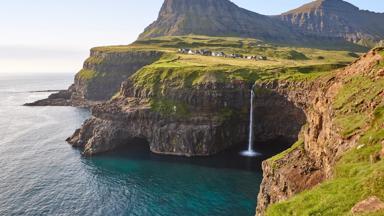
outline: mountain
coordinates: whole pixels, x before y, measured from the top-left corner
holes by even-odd
[[[267,39],[276,41],[283,40],[294,39],[295,35],[291,30],[275,20],[271,17],[258,14],[239,7],[233,3],[227,0],[165,0],[160,12],[157,20],[145,29],[145,31],[140,35],[140,39],[162,36],[169,36],[195,34],[199,35],[216,36],[231,36],[252,37],[262,39]]]
[[[165,0],[159,14],[158,19],[145,29],[138,39],[143,39],[164,36],[186,35],[190,34],[214,36],[227,36],[248,37],[260,39],[267,41],[296,45],[311,45],[325,48],[332,47],[351,47],[350,43],[357,44],[367,47],[371,47],[384,38],[384,14],[361,10],[353,5],[341,0],[318,0],[277,16],[265,16],[239,7],[228,0]]]
[[[277,17],[280,20],[291,27],[293,31],[301,32],[303,34],[307,36],[313,36],[325,38],[342,38],[347,41],[366,46],[372,46],[374,43],[384,39],[384,14],[361,10],[357,7],[349,3],[342,0],[317,0],[298,8],[285,13]]]

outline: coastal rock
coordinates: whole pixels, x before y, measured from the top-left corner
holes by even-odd
[[[151,101],[144,97],[133,97],[137,95],[142,95],[139,90],[128,90],[133,87],[127,83],[122,86],[121,96],[103,104],[97,105],[92,108],[92,118],[85,122],[81,129],[77,131],[67,141],[74,146],[83,148],[83,153],[88,156],[112,150],[122,145],[128,145],[132,140],[139,139],[145,140],[149,145],[152,152],[164,154],[191,156],[201,156],[214,154],[240,142],[245,142],[247,131],[247,116],[241,113],[244,105],[248,105],[248,92],[243,84],[239,85],[218,86],[214,85],[203,85],[191,90],[176,90],[168,92],[167,102],[178,101],[170,106],[170,112],[165,113],[151,108]],[[224,96],[227,100],[227,110],[216,109],[223,101]],[[180,113],[176,110],[184,108],[185,112]]]
[[[384,202],[381,201],[378,197],[374,196],[372,196],[358,203],[351,209],[351,213],[354,214],[363,214],[377,212],[377,211],[384,210]]]
[[[74,146],[82,148],[85,155],[92,155],[112,150],[122,145],[128,145],[132,140],[143,139],[149,144],[151,151],[157,153],[190,156],[212,155],[239,143],[246,143],[249,127],[250,88],[249,84],[239,81],[228,83],[207,83],[188,88],[168,88],[164,89],[161,97],[154,97],[152,92],[137,86],[130,79],[123,83],[119,96],[108,102],[93,107],[92,112],[93,117],[67,141]],[[255,122],[256,140],[265,141],[278,138],[282,138],[290,142],[296,140],[301,127],[305,122],[305,117],[303,112],[285,98],[271,92],[267,93],[258,93],[255,99],[255,115],[261,117]],[[273,113],[282,113],[281,118],[273,119]]]

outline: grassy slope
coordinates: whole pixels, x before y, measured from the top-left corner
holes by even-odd
[[[348,51],[328,51],[304,48],[282,47],[267,44],[255,39],[227,38],[221,38],[197,36],[190,36],[188,37],[166,37],[141,41],[136,42],[130,46],[133,49],[144,49],[149,50],[154,49],[163,51],[167,53],[163,58],[153,64],[146,67],[136,73],[132,78],[138,86],[143,86],[151,90],[160,90],[166,87],[190,87],[199,84],[209,82],[228,82],[232,80],[243,80],[251,83],[257,80],[282,79],[302,79],[315,78],[323,73],[342,66],[346,63],[350,62],[354,59]],[[268,61],[255,61],[243,59],[236,59],[195,55],[180,54],[175,51],[181,47],[197,49],[208,49],[214,51],[222,51],[228,54],[235,53],[246,55],[263,55],[268,57]],[[104,50],[112,48],[99,48]],[[117,47],[119,51],[123,47]]]
[[[337,163],[334,178],[310,190],[303,192],[289,200],[281,203],[275,204],[268,208],[267,215],[299,215],[350,215],[351,208],[358,202],[370,196],[375,195],[384,200],[384,160],[373,163],[371,157],[379,152],[382,148],[381,143],[384,139],[384,102],[378,94],[384,90],[384,78],[376,80],[370,77],[359,75],[347,78],[344,86],[338,94],[333,104],[335,111],[336,123],[340,127],[342,136],[348,137],[359,131],[363,133],[358,141],[359,147],[353,149],[346,153]],[[373,103],[380,104],[373,110],[367,108],[367,104]],[[365,215],[383,215],[384,211]],[[384,69],[384,63],[382,62],[376,67]],[[283,155],[274,157],[277,159]]]

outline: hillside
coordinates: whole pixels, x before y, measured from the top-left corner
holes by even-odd
[[[239,7],[233,3],[227,0],[165,0],[163,5],[159,13],[159,17],[156,21],[146,28],[139,38],[150,38],[162,36],[172,36],[192,34],[214,36],[227,36],[252,37],[264,40],[277,41],[293,40],[295,36],[288,28],[278,22],[275,22],[272,18],[249,11]]]
[[[328,38],[342,38],[348,41],[365,46],[372,46],[379,41],[384,39],[384,27],[382,24],[384,20],[384,14],[361,10],[348,2],[340,0],[317,0],[285,13],[277,17],[285,23],[291,26],[293,30],[302,33],[307,36],[312,36]]]
[[[255,38],[271,42],[289,45],[296,45],[332,49],[344,49],[366,51],[365,47],[373,47],[384,37],[384,28],[381,24],[384,20],[384,14],[363,11],[352,5],[341,0],[318,0],[278,16],[267,16],[255,13],[239,7],[228,0],[165,0],[163,5],[159,13],[157,20],[147,27],[139,37],[139,39],[151,38],[163,36],[179,36],[192,34],[214,36],[231,36]]]

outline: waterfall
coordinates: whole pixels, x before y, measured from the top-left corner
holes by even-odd
[[[253,119],[254,121],[253,116],[254,112],[253,108],[254,98],[255,96],[253,88],[251,90],[250,110],[250,117],[249,122],[250,120],[249,127],[249,132],[248,147],[248,151],[251,152],[253,151]]]
[[[253,140],[254,136],[253,131],[254,111],[254,107],[253,107],[255,95],[254,88],[256,86],[252,86],[251,93],[250,101],[250,105],[249,126],[249,132],[248,145],[248,149],[245,151],[241,152],[241,155],[249,157],[254,157],[260,155],[260,154],[254,151],[253,148]]]

